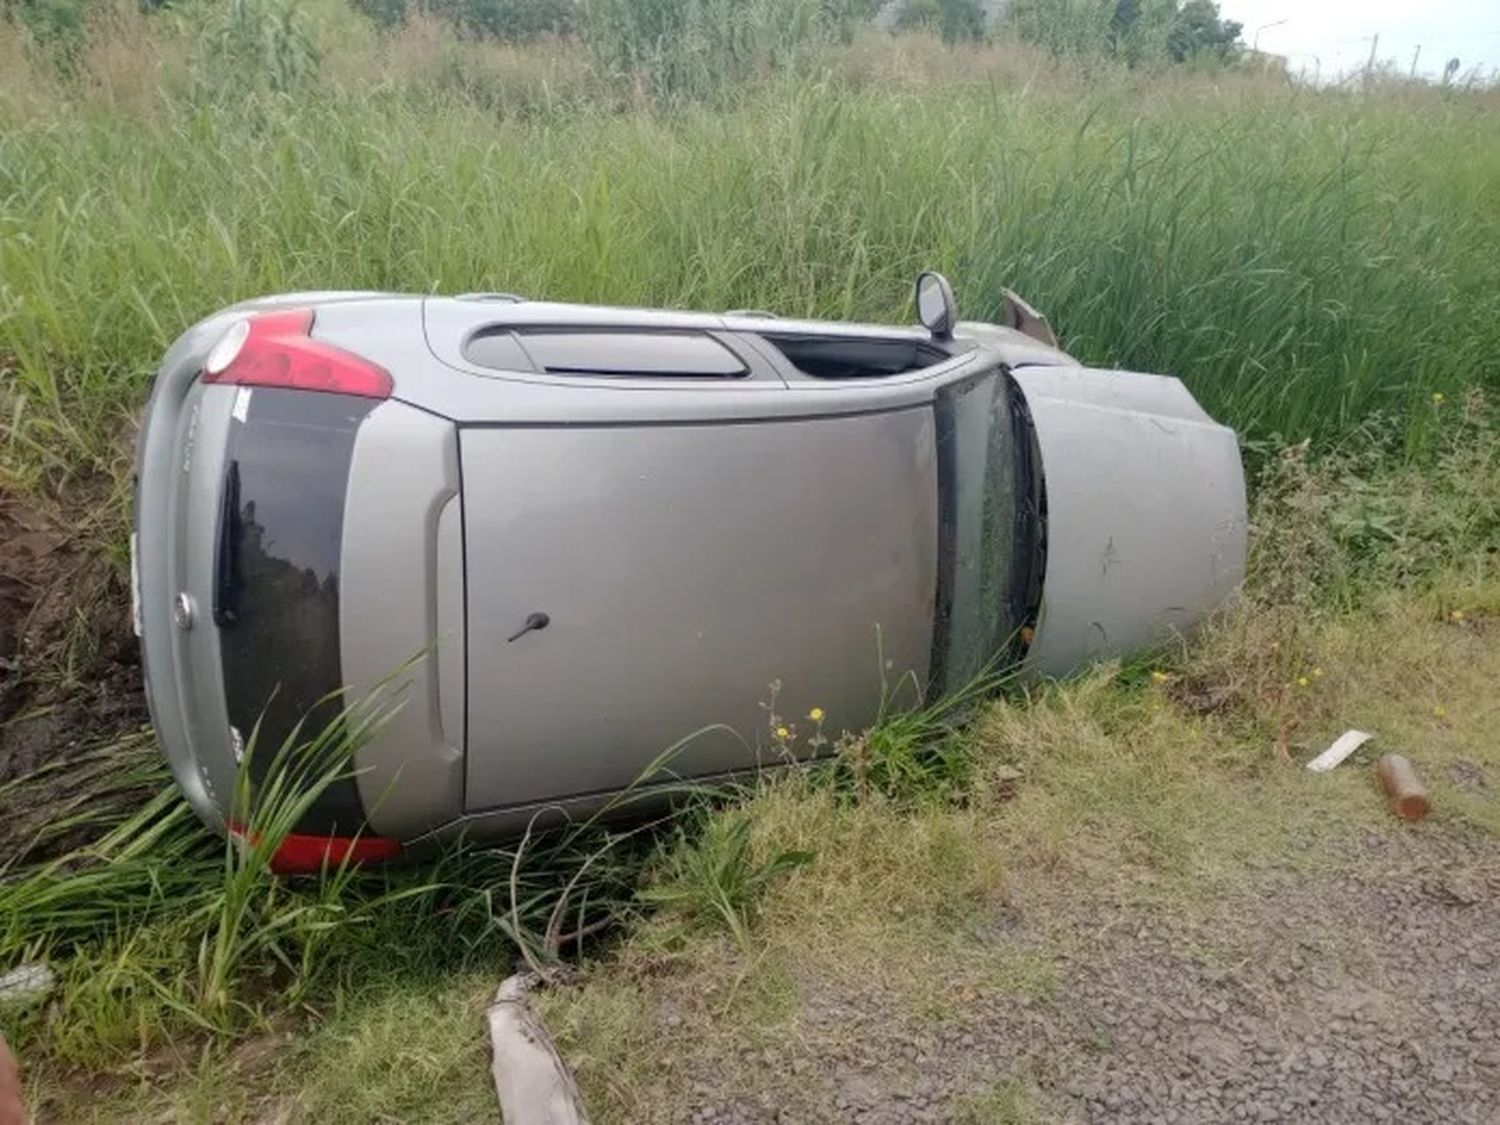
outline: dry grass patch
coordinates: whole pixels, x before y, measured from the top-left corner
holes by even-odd
[[[1150,663],[1104,667],[1077,681],[1037,687],[1028,698],[996,702],[972,728],[972,782],[957,801],[897,802],[867,794],[855,802],[807,775],[767,783],[744,808],[760,860],[788,849],[815,851],[816,858],[767,889],[747,947],[665,913],[647,920],[576,985],[550,997],[547,1011],[601,1120],[655,1119],[701,1101],[702,1076],[711,1076],[714,1096],[777,1101],[798,1093],[781,1065],[816,1043],[820,1057],[838,1056],[840,1034],[860,1035],[871,1012],[896,1036],[936,1025],[961,1026],[969,1013],[997,1002],[1051,999],[1093,918],[1163,909],[1186,921],[1215,918],[1258,873],[1327,874],[1361,862],[1360,840],[1450,829],[1500,832],[1500,748],[1492,739],[1500,678],[1500,627],[1490,628],[1500,584],[1474,581],[1467,570],[1420,593],[1379,595],[1361,612],[1267,614],[1247,604],[1217,623],[1199,643]],[[1434,817],[1416,828],[1393,821],[1373,781],[1372,760],[1393,749],[1410,755],[1434,795]],[[1377,741],[1331,775],[1308,774],[1304,761],[1351,725],[1376,733]],[[1028,1120],[1024,1085],[1006,1079],[973,1101],[974,1120]],[[1190,682],[1220,701],[1204,709],[1182,690]],[[1205,947],[1196,954],[1209,962],[1233,952]]]
[[[907,808],[877,799],[851,804],[803,775],[768,783],[747,805],[758,857],[807,848],[817,854],[812,863],[790,873],[766,893],[748,950],[722,933],[688,928],[670,911],[648,919],[582,983],[549,997],[547,1017],[603,1120],[639,1120],[671,1114],[701,1075],[712,1074],[716,1087],[752,1092],[763,1085],[768,1064],[791,1078],[785,1064],[816,1043],[820,1051],[836,1050],[840,1036],[860,1034],[840,1013],[854,996],[863,1010],[888,1010],[894,1023],[943,1021],[980,994],[1045,992],[1053,983],[1049,960],[989,926],[1005,910],[1007,857],[989,822],[975,810],[953,807]]]
[[[488,1041],[483,1012],[504,970],[500,966],[443,977],[410,977],[371,981],[309,1029],[289,1021],[232,1043],[198,1044],[188,1041],[162,1050],[136,1067],[133,1077],[89,1084],[83,1074],[44,1069],[29,1074],[38,1121],[210,1121],[228,1123],[298,1122],[358,1125],[374,1121],[472,1122],[495,1119],[496,1111],[488,1064]]]

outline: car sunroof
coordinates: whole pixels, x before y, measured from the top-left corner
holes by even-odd
[[[521,328],[476,334],[465,347],[463,355],[473,363],[502,370],[537,371],[558,375],[613,377],[688,378],[733,378],[745,375],[748,369],[739,357],[713,337],[703,332],[596,329],[560,331],[554,328]]]

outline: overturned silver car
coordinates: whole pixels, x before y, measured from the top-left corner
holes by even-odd
[[[957,322],[947,282],[929,273],[918,281],[919,329],[796,321],[756,312],[711,314],[550,304],[490,293],[443,298],[362,293],[300,293],[245,302],[194,325],[170,348],[157,377],[139,442],[134,551],[138,612],[152,716],[180,786],[205,820],[223,830],[247,738],[274,745],[334,692],[368,693],[403,666],[404,706],[356,756],[356,775],[329,788],[282,850],[283,868],[391,854],[412,841],[454,832],[514,832],[543,807],[582,812],[626,788],[663,749],[702,727],[725,725],[690,741],[671,764],[676,776],[722,777],[758,764],[767,685],[778,681],[783,714],[821,713],[824,733],[862,729],[902,679],[930,697],[1003,664],[1053,675],[1166,638],[1224,602],[1242,579],[1246,500],[1236,442],[1174,378],[1086,368],[1058,349],[1044,321],[1009,294],[1005,325]]]

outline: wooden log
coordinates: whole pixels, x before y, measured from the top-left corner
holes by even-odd
[[[535,973],[520,973],[504,980],[487,1012],[493,1056],[492,1075],[503,1118],[508,1125],[587,1125],[587,1118],[574,1081],[556,1049],[550,1034],[529,1002],[528,993],[542,979]]]
[[[1393,812],[1400,818],[1411,821],[1420,820],[1428,814],[1430,806],[1428,797],[1410,762],[1403,755],[1385,754],[1379,760],[1376,768],[1377,776],[1389,799]]]

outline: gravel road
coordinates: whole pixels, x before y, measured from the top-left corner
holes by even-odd
[[[937,1027],[899,1013],[874,985],[867,995],[820,994],[816,982],[801,982],[804,1001],[796,1043],[786,1051],[746,1052],[753,1080],[730,1093],[717,1087],[713,1073],[689,1075],[692,1108],[676,1119],[703,1123],[848,1121],[868,1123],[1017,1120],[1012,1103],[994,1093],[1007,1080],[1020,1087],[1036,1119],[1076,1122],[1500,1122],[1500,841],[1424,827],[1348,841],[1352,873],[1314,877],[1270,868],[1191,920],[1168,911],[1093,901],[1035,903],[995,928],[994,940],[1025,942],[1029,919],[1046,912],[1050,934],[1065,933],[1060,980],[1043,998],[979,1001]]]

